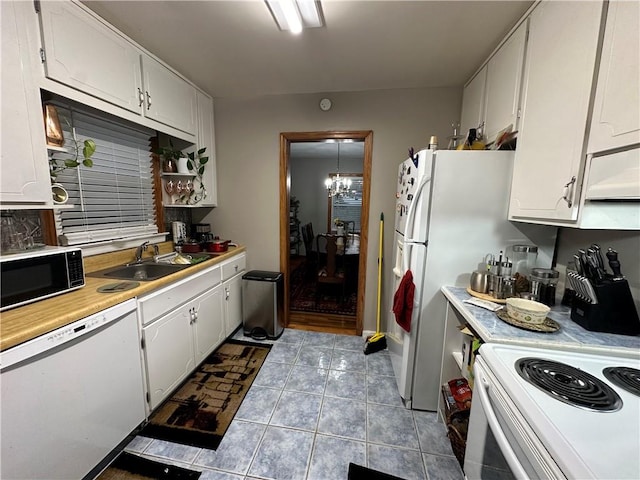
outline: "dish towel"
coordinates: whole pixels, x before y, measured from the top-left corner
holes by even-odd
[[[413,308],[413,302],[415,290],[415,286],[413,280],[412,272],[409,269],[404,275],[394,296],[393,309],[393,313],[395,314],[396,322],[406,331],[410,333],[411,319]]]

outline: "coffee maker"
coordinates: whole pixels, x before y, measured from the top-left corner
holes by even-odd
[[[210,224],[206,223],[195,223],[191,225],[191,240],[196,242],[201,243],[205,242],[209,240],[211,236],[211,228]]]

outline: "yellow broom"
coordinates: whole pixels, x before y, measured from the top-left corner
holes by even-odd
[[[367,355],[387,348],[387,342],[385,336],[381,331],[381,295],[382,273],[383,247],[383,239],[384,217],[382,212],[380,216],[379,237],[378,273],[377,299],[376,333],[373,335],[367,338],[364,348],[364,354]]]

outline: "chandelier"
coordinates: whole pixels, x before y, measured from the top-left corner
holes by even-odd
[[[338,148],[337,163],[337,173],[327,178],[324,183],[328,193],[328,197],[343,196],[349,194],[352,182],[350,178],[345,179],[340,177],[340,142],[337,143]]]

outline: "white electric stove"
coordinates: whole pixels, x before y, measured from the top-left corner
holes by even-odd
[[[557,478],[580,479],[640,479],[640,358],[629,358],[495,344],[484,344],[474,366],[475,380],[464,467],[466,478]]]

